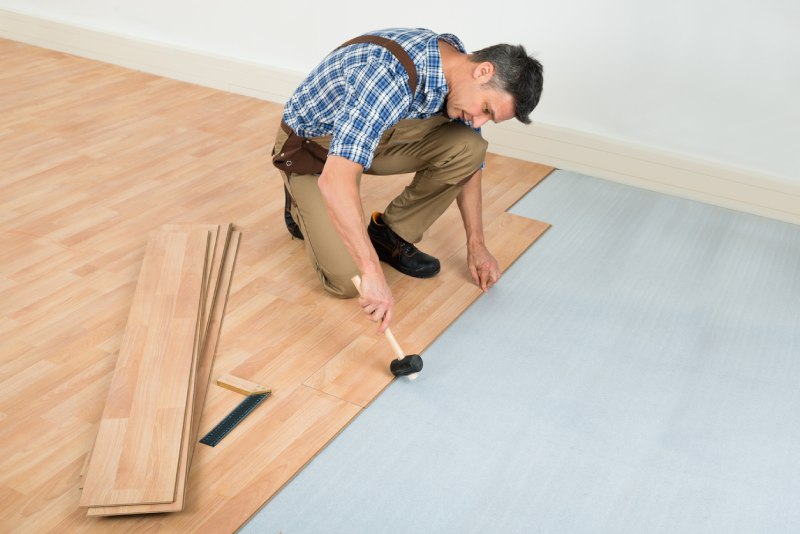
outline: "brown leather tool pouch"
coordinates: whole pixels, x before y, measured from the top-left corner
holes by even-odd
[[[327,158],[328,150],[324,147],[309,139],[304,138],[296,134],[286,123],[282,121],[281,128],[289,135],[281,150],[273,156],[272,160],[275,167],[288,174],[321,174]]]

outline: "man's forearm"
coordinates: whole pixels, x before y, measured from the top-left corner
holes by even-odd
[[[467,180],[457,198],[457,202],[465,228],[467,243],[468,248],[475,245],[484,245],[484,238],[482,216],[482,194],[481,190],[482,170],[479,169]]]
[[[482,170],[477,170],[464,185],[457,198],[457,202],[460,210],[467,237],[467,264],[474,281],[483,291],[488,291],[499,279],[501,275],[497,260],[493,257],[486,247],[483,230],[482,215],[482,197],[481,188]]]
[[[363,170],[362,166],[338,156],[329,156],[318,183],[325,204],[332,223],[354,261],[361,275],[360,295],[359,302],[364,312],[375,322],[380,322],[378,333],[384,332],[391,324],[394,302],[391,291],[387,284],[376,253],[368,236],[358,186],[358,179]]]
[[[360,273],[374,273],[380,271],[380,262],[367,234],[358,185],[358,179],[363,170],[362,166],[338,156],[330,156],[320,177],[318,183],[330,217],[337,232],[342,238],[345,246],[352,257]]]

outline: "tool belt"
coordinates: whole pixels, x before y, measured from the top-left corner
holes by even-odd
[[[280,127],[289,135],[279,153],[274,154],[272,161],[274,166],[288,175],[293,174],[321,174],[327,159],[328,149],[309,139],[297,135],[283,120]],[[408,76],[408,81],[413,100],[417,84],[417,73],[415,65],[406,51],[397,42],[379,36],[369,35],[363,35],[350,40],[339,46],[337,50],[352,44],[363,43],[369,43],[381,46],[390,51],[404,67]]]

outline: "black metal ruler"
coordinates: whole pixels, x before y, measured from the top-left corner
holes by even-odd
[[[263,401],[272,394],[269,391],[263,394],[251,395],[247,397],[217,425],[200,440],[201,443],[214,447],[229,433]]]

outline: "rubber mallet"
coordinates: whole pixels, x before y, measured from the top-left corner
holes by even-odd
[[[389,328],[384,332],[397,358],[390,363],[390,370],[394,376],[405,376],[410,380],[415,380],[419,372],[423,366],[422,358],[418,355],[414,354],[406,355],[400,346]],[[361,281],[360,276],[356,275],[351,279],[356,289],[360,292]]]

